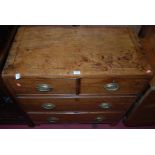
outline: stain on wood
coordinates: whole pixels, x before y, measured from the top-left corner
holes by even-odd
[[[82,27],[40,26],[23,26],[19,28],[19,29],[15,39],[12,46],[3,74],[8,75],[13,75],[18,72],[24,76],[47,76],[58,77],[62,76],[67,77],[76,77],[77,75],[72,74],[74,70],[81,70],[81,75],[77,77],[84,77],[93,75],[100,76],[126,75],[139,76],[144,76],[146,77],[151,75],[146,74],[146,70],[151,69],[144,57],[137,44],[132,37],[130,29],[126,28],[100,27]]]

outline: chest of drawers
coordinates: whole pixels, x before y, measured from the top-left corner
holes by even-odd
[[[135,100],[146,88],[152,76],[152,71],[149,65],[145,59],[145,55],[141,52],[134,35],[131,30],[127,28],[103,27],[92,27],[82,26],[78,27],[66,26],[22,26],[19,29],[13,43],[6,63],[3,72],[3,80],[6,86],[16,101],[29,116],[33,120],[35,124],[46,123],[114,123],[120,120]]]

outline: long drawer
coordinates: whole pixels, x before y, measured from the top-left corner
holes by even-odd
[[[122,117],[123,113],[117,112],[114,113],[110,112],[99,112],[81,113],[75,113],[71,112],[69,113],[29,113],[29,115],[34,122],[35,123],[37,124],[42,123],[44,124],[49,123],[112,123],[117,121]]]
[[[107,94],[137,94],[142,92],[146,87],[148,83],[149,82],[145,79],[135,79],[121,78],[117,78],[111,79],[113,78],[105,79],[98,79],[84,78],[82,79],[81,80],[81,88],[80,93],[83,94],[102,94],[100,95]]]
[[[10,78],[6,79],[6,81],[8,84],[8,86],[12,88],[13,93],[17,94],[15,95],[28,94],[75,94],[76,92],[76,80],[71,78],[72,79],[68,78],[64,79],[65,78],[59,79],[50,78],[52,79],[46,78],[25,78],[21,77],[21,79],[17,80],[13,79],[15,78]]]
[[[24,110],[28,112],[31,111],[40,111],[44,112],[49,111],[110,111],[108,110],[112,111],[114,110],[123,111],[128,109],[134,101],[136,97],[137,96],[101,96],[103,97],[98,96],[92,97],[93,96],[81,97],[76,97],[72,98],[68,97],[49,97],[45,96],[43,97],[18,97],[17,100],[20,105]]]

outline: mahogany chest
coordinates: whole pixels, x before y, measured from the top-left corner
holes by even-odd
[[[3,78],[5,85],[21,108],[28,114],[35,124],[46,123],[115,123],[121,119],[136,99],[148,86],[148,84],[152,76],[152,71],[146,59],[144,54],[141,50],[135,36],[129,28],[122,28],[95,26],[80,26],[76,27],[68,26],[21,26],[18,31],[13,43],[6,63],[3,72]]]

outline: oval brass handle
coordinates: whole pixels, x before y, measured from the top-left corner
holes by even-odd
[[[102,109],[109,109],[113,106],[111,104],[107,103],[103,103],[99,104],[99,107]]]
[[[38,91],[43,92],[48,92],[52,90],[53,89],[51,85],[45,84],[40,84],[36,87]]]
[[[119,89],[119,84],[114,82],[113,83],[109,83],[104,85],[105,90],[110,91],[115,91]]]
[[[55,108],[56,106],[54,104],[50,103],[45,103],[43,104],[42,105],[43,110],[44,109],[51,110]]]
[[[95,121],[100,122],[104,121],[105,119],[105,117],[101,116],[97,116],[99,117],[96,117]]]
[[[60,118],[54,117],[50,117],[46,120],[50,123],[56,123],[59,119]]]

